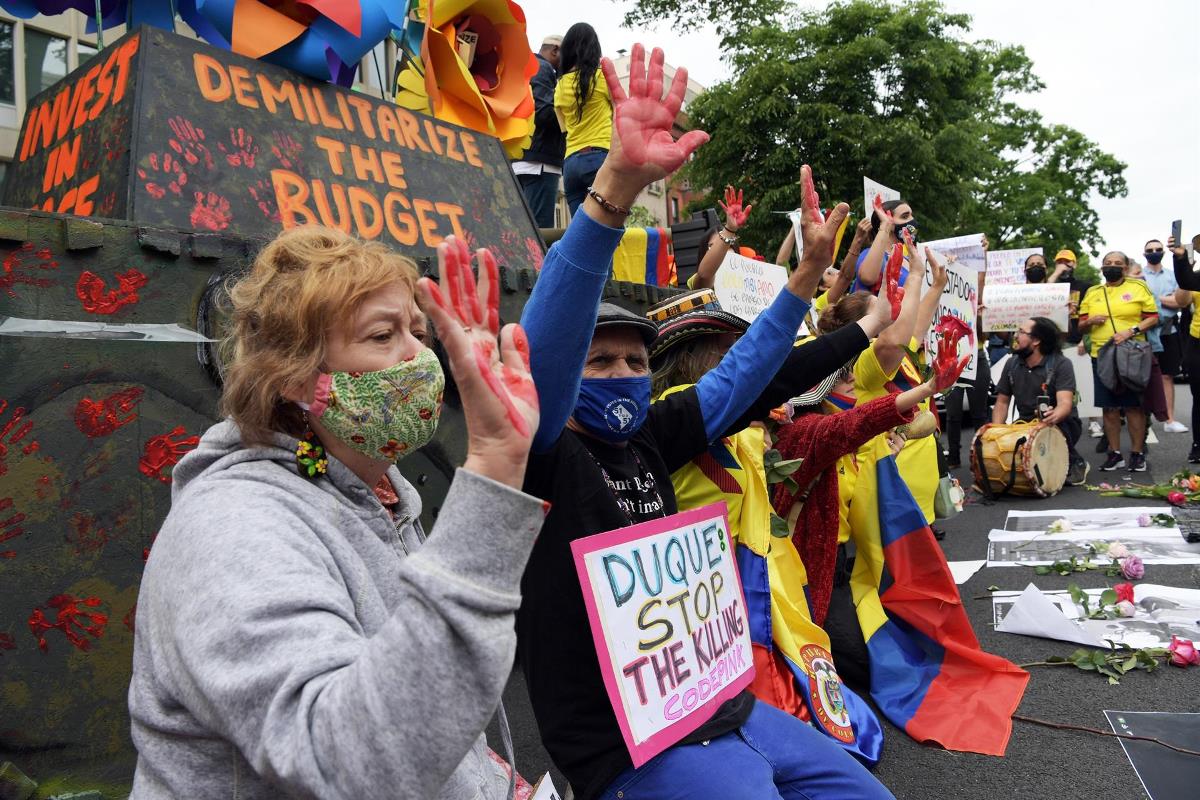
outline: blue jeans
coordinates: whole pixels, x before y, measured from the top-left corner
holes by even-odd
[[[563,188],[572,217],[585,199],[587,187],[591,186],[597,172],[607,155],[607,150],[596,148],[590,148],[572,154],[566,158],[563,168]]]
[[[524,174],[517,176],[526,200],[533,214],[536,225],[540,228],[554,228],[554,211],[557,199],[560,175],[547,172],[537,175]]]
[[[704,743],[676,746],[664,751],[639,769],[627,768],[599,797],[603,800],[894,800],[892,794],[858,762],[830,738],[792,716],[762,702],[757,702],[747,722],[739,729]]]

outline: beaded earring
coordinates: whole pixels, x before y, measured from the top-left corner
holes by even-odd
[[[328,465],[328,458],[323,447],[316,438],[307,421],[307,415],[305,415],[305,431],[303,437],[297,442],[296,451],[296,461],[298,473],[304,477],[315,480],[321,475],[326,473]]]

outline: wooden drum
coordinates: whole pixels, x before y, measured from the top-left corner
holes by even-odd
[[[1016,495],[1046,497],[1056,494],[1065,485],[1069,463],[1069,452],[1065,437],[1057,426],[1040,422],[1017,422],[1013,424],[987,424],[981,427],[974,438],[970,452],[971,466],[977,485],[982,489],[989,485],[993,494],[1011,493]]]

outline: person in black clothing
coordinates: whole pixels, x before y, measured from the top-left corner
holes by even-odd
[[[1055,256],[1056,269],[1051,277],[1051,282],[1064,282],[1070,284],[1069,300],[1069,327],[1066,333],[1066,341],[1072,345],[1078,345],[1082,340],[1083,335],[1079,328],[1079,307],[1083,297],[1094,284],[1076,279],[1074,273],[1077,260],[1072,250],[1062,249]]]
[[[849,207],[842,203],[822,222],[809,168],[801,170],[806,192],[803,260],[771,307],[762,313],[717,366],[695,385],[651,406],[648,349],[658,330],[649,320],[600,301],[624,218],[641,188],[675,170],[699,142],[672,142],[668,132],[686,84],[686,70],[678,70],[667,99],[660,101],[663,54],[656,50],[646,77],[642,47],[633,48],[629,99],[606,59],[602,68],[617,109],[612,145],[564,239],[554,245],[565,253],[541,274],[523,316],[542,413],[524,489],[549,502],[549,511],[523,579],[517,631],[521,663],[544,745],[580,800],[663,797],[655,784],[665,776],[687,797],[891,798],[890,794],[855,760],[826,736],[744,692],[720,706],[699,728],[638,769],[634,769],[606,691],[570,546],[571,541],[677,512],[670,474],[706,450],[709,442],[767,416],[771,408],[809,388],[865,348],[881,323],[876,319],[794,349],[792,344]]]
[[[565,151],[565,135],[560,128],[554,107],[554,93],[558,78],[559,52],[563,36],[553,35],[545,38],[538,53],[538,71],[530,81],[535,105],[533,138],[519,160],[514,160],[512,168],[520,183],[527,202],[539,228],[554,228],[555,212]]]
[[[1082,432],[1082,424],[1074,405],[1076,382],[1072,363],[1060,353],[1060,332],[1053,321],[1043,317],[1035,317],[1021,323],[1013,342],[1014,357],[1007,362],[997,386],[997,398],[991,419],[994,424],[1004,424],[1007,419],[1011,402],[1016,401],[1017,419],[1024,421],[1038,420],[1057,425],[1068,441],[1069,461],[1067,483],[1077,486],[1085,481],[1090,467],[1075,448]]]
[[[1184,365],[1192,392],[1192,423],[1191,428],[1193,440],[1188,457],[1188,463],[1200,465],[1200,404],[1195,399],[1200,396],[1200,315],[1193,304],[1198,299],[1194,293],[1200,292],[1200,276],[1194,270],[1185,248],[1169,236],[1168,247],[1172,254],[1174,271],[1178,288],[1175,293],[1175,299],[1180,308],[1192,310],[1191,319],[1186,328],[1181,330],[1184,355]]]

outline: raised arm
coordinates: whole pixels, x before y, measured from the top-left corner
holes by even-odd
[[[848,212],[847,204],[839,204],[825,220],[819,208],[819,199],[813,186],[810,168],[806,164],[802,168],[803,201],[802,228],[804,251],[799,267],[789,276],[788,284],[766,311],[762,313],[716,367],[705,375],[695,387],[703,416],[708,441],[715,439],[746,411],[766,387],[788,356],[822,273],[832,258],[832,249],[838,228]]]
[[[883,210],[881,199],[877,194],[875,201],[875,214],[880,220],[878,232],[865,259],[858,270],[858,280],[861,285],[868,288],[875,287],[879,284],[885,256],[889,251],[895,239],[894,232],[894,221],[890,213]]]
[[[628,212],[642,188],[676,170],[708,137],[703,131],[690,131],[676,141],[670,133],[687,86],[687,69],[679,67],[665,98],[663,94],[663,51],[654,48],[647,73],[643,46],[635,43],[632,54],[629,95],[622,89],[611,61],[602,58],[602,69],[615,106],[612,145],[578,214],[573,217],[564,238],[550,249],[532,294],[522,313],[522,323],[529,340],[531,368],[541,405],[541,423],[534,438],[532,452],[545,452],[557,441],[577,400],[583,365],[593,332],[598,307]]]
[[[883,371],[888,374],[894,373],[899,367],[914,334],[924,283],[925,261],[917,251],[915,244],[909,244],[909,271],[903,289],[903,297],[895,324],[887,328],[875,341],[872,346]],[[896,257],[897,250],[893,250],[892,258]],[[906,237],[906,241],[911,243],[911,239]],[[925,248],[927,255],[929,250]]]
[[[832,287],[826,293],[827,301],[827,307],[833,305],[848,292],[854,281],[857,259],[870,238],[870,220],[868,218],[860,221],[856,227],[855,234]]]
[[[788,232],[780,246],[775,259],[776,264],[781,266],[788,267],[795,244],[795,227],[789,222],[789,227]]]
[[[1172,254],[1175,277],[1179,288],[1190,291],[1200,291],[1200,276],[1194,270],[1192,265],[1189,261],[1186,250],[1180,243],[1176,243],[1172,235],[1168,240],[1168,248]]]
[[[698,267],[691,284],[694,289],[712,289],[715,284],[715,277],[727,253],[736,248],[738,238],[737,233],[747,220],[752,205],[743,208],[743,193],[739,190],[734,190],[732,186],[727,186],[725,192],[725,202],[719,203],[725,212],[725,221],[722,228],[718,230],[716,240],[710,244]]]

